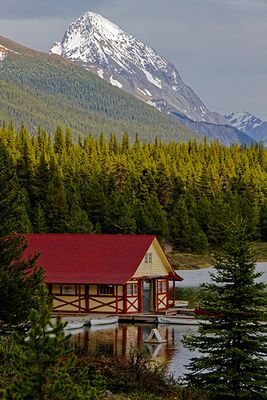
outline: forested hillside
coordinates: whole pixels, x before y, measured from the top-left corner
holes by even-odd
[[[153,142],[156,136],[165,141],[183,141],[195,137],[195,134],[172,119],[117,88],[105,82],[90,72],[70,61],[64,60],[57,56],[31,50],[0,36],[0,47],[3,51],[3,57],[0,61],[0,120],[13,120],[18,127],[23,123],[27,129],[30,129],[33,135],[40,125],[53,135],[58,125],[71,128],[76,141],[80,133],[83,136],[90,133],[97,135],[102,132],[107,136],[111,133],[116,133],[121,139],[124,132],[128,132],[130,138],[134,138],[135,132],[139,132],[141,139],[146,142]]]
[[[137,135],[134,143],[130,145],[128,133],[124,135],[120,143],[114,134],[106,140],[103,135],[96,139],[91,135],[73,144],[70,130],[56,129],[53,142],[47,133],[40,128],[36,136],[30,135],[24,127],[15,132],[11,124],[0,129],[0,202],[5,200],[7,191],[21,197],[21,208],[16,212],[17,218],[10,221],[10,229],[16,229],[22,232],[121,233],[155,234],[172,242],[177,249],[198,251],[222,243],[228,223],[237,217],[242,216],[247,219],[252,239],[267,240],[267,152],[260,144],[248,148],[235,145],[229,148],[216,142],[209,144],[192,141],[182,144],[172,143],[164,144],[157,141],[153,144],[142,144]]]

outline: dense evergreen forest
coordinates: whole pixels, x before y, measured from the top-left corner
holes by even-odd
[[[267,152],[262,145],[254,145],[250,147],[225,147],[217,142],[209,143],[199,143],[193,142],[164,144],[157,141],[153,144],[142,144],[137,135],[134,143],[130,144],[128,134],[124,134],[120,143],[114,134],[107,139],[102,134],[97,139],[90,135],[74,144],[69,128],[65,131],[57,127],[53,141],[47,133],[41,129],[32,137],[23,126],[19,131],[15,131],[12,124],[4,125],[0,129],[0,203],[4,201],[7,191],[21,198],[21,207],[16,212],[16,218],[10,219],[10,228],[23,232],[43,232],[149,234],[154,234],[171,242],[177,249],[199,251],[222,244],[229,221],[243,216],[247,221],[252,239],[267,241]]]

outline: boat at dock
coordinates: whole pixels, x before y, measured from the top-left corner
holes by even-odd
[[[177,308],[188,308],[189,302],[185,300],[178,300],[174,302],[176,303],[175,304],[174,307]]]
[[[112,315],[114,316],[100,317],[92,317],[86,321],[86,324],[93,326],[98,325],[105,325],[114,324],[118,322],[119,321],[119,317],[116,315]]]
[[[64,326],[64,330],[74,330],[83,328],[84,324],[82,321],[78,321],[76,322],[72,321],[68,321],[65,327]]]

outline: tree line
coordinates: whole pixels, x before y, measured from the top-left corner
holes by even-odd
[[[20,198],[19,209],[17,205],[6,222],[9,226],[9,231],[45,233],[49,232],[72,233],[154,234],[171,242],[178,250],[203,251],[209,246],[218,246],[224,242],[227,228],[230,222],[242,218],[246,219],[251,238],[255,240],[267,240],[267,153],[263,145],[259,144],[248,147],[235,145],[226,147],[217,142],[162,143],[156,139],[153,144],[142,143],[137,134],[134,142],[130,144],[129,135],[125,133],[121,141],[112,133],[107,140],[102,133],[98,138],[88,135],[84,140],[80,137],[74,143],[70,129],[62,130],[59,126],[51,139],[51,135],[40,128],[32,135],[23,127],[16,131],[11,123],[0,128],[0,203],[8,201],[10,205],[19,203],[12,200],[12,196]]]

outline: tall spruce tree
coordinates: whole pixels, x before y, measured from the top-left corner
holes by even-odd
[[[200,351],[200,356],[192,358],[188,367],[190,371],[186,376],[187,382],[194,386],[204,388],[212,394],[212,399],[225,400],[235,399],[254,400],[267,399],[267,329],[260,321],[266,320],[267,312],[267,305],[266,286],[257,280],[261,274],[255,271],[254,255],[251,251],[245,227],[242,222],[241,226],[237,224],[231,227],[227,241],[215,257],[215,273],[211,274],[212,283],[202,285],[202,295],[201,306],[206,310],[206,314],[197,334],[184,339],[185,345],[191,350],[196,350]]]

